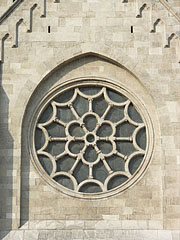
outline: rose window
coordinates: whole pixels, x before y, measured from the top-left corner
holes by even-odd
[[[39,170],[46,179],[57,188],[70,195],[84,197],[89,196],[96,197],[105,194],[123,190],[130,186],[144,171],[147,165],[146,159],[148,154],[148,140],[149,136],[146,118],[142,114],[141,108],[126,90],[112,84],[102,84],[97,81],[94,83],[93,81],[88,83],[80,83],[69,87],[56,90],[49,98],[39,112],[36,121],[34,129],[34,150],[36,158],[36,164]]]

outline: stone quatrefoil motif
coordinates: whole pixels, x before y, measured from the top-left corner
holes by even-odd
[[[135,108],[131,100],[117,91],[108,87],[100,86],[90,86],[74,87],[53,98],[42,112],[41,116],[38,121],[35,133],[35,141],[36,153],[41,164],[44,169],[51,178],[62,186],[77,192],[89,193],[106,192],[119,186],[131,179],[141,166],[146,152],[146,128],[140,115]]]

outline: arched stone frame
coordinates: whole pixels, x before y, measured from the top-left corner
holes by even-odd
[[[136,62],[132,61],[126,54],[125,52],[123,55],[122,50],[118,55],[118,49],[112,49],[109,47],[102,47],[102,45],[98,45],[98,43],[96,46],[87,44],[82,44],[80,47],[80,45],[73,49],[67,50],[66,54],[66,58],[63,59],[61,56],[57,57],[55,62],[55,59],[51,59],[46,62],[48,63],[40,63],[40,66],[38,66],[39,71],[44,73],[42,75],[38,75],[33,83],[32,83],[30,88],[26,89],[28,91],[25,93],[26,97],[23,103],[21,98],[21,104],[25,110],[22,111],[26,112],[26,104],[28,107],[28,102],[30,101],[32,92],[34,92],[35,91],[31,89],[35,89],[40,85],[41,81],[42,82],[58,68],[66,64],[67,64],[75,59],[81,58],[82,56],[91,55],[97,56],[103,59],[106,59],[116,65],[124,68],[133,75],[137,78],[142,80],[145,79],[145,81],[150,81],[151,79],[147,72]],[[153,126],[155,130],[155,144],[160,141],[159,140],[159,130],[158,121],[156,115],[157,114],[153,114]],[[155,113],[156,111],[154,104],[150,96],[148,94],[148,99],[151,103],[151,109],[149,109],[151,113]],[[19,217],[17,217],[17,225],[20,218],[20,190],[19,192],[19,197],[17,196],[19,200],[19,206],[18,204],[19,212]],[[45,71],[47,65],[49,69],[54,69],[52,70]],[[34,84],[34,82],[35,82],[39,82],[39,84]],[[19,181],[20,179],[21,173],[19,176]],[[18,105],[19,103],[20,102],[15,103]],[[23,119],[21,119],[21,122],[23,122]],[[40,83],[39,81],[39,79],[41,79]],[[91,51],[87,50],[91,49]],[[24,87],[25,89],[26,83]],[[143,85],[145,85],[144,82]],[[68,57],[71,56],[70,58]],[[19,183],[20,185],[20,180]]]
[[[150,162],[153,149],[154,140],[154,136],[152,124],[151,119],[146,109],[140,101],[137,96],[134,95],[128,87],[121,84],[121,90],[126,96],[131,98],[133,102],[136,106],[139,112],[143,118],[143,122],[146,126],[147,142],[147,148],[144,154],[145,154],[142,166],[132,178],[130,181],[121,187],[116,188],[116,190],[107,191],[108,178],[109,179],[113,178],[113,176],[117,176],[118,172],[114,172],[114,174],[109,176],[106,180],[104,186],[101,184],[104,189],[106,193],[99,193],[87,194],[89,195],[74,192],[67,190],[63,187],[61,187],[53,181],[51,181],[51,178],[47,177],[43,170],[41,165],[38,160],[34,147],[34,142],[33,140],[35,132],[35,124],[38,113],[36,110],[35,117],[33,113],[29,126],[30,125],[28,136],[28,141],[29,151],[31,156],[32,162],[37,171],[46,182],[50,185],[64,193],[71,196],[78,197],[86,199],[100,199],[106,197],[112,196],[116,194],[124,191],[135,184],[144,174]],[[112,79],[108,79],[96,77],[90,77],[70,79],[67,81],[62,83],[56,87],[49,91],[45,98],[46,99],[53,96],[55,91],[57,95],[60,89],[66,87],[70,88],[73,86],[80,86],[84,83],[84,86],[88,86],[92,82],[104,86],[111,85],[109,86],[113,87],[118,90],[118,86]],[[69,176],[76,186],[76,179],[70,174],[63,172],[63,175]],[[129,160],[126,156],[125,165],[126,170],[128,168],[128,164],[130,160],[134,156],[133,153]],[[44,104],[46,105],[46,100],[43,99],[41,103],[39,103],[38,109],[41,109]],[[124,175],[124,174],[130,177],[129,173],[125,173],[121,172],[120,174]],[[135,145],[137,145],[135,138],[134,139]],[[53,167],[55,163],[53,159]],[[96,183],[95,179],[93,183]],[[67,153],[68,150],[64,151]],[[89,82],[89,78],[91,81]],[[101,182],[97,182],[98,184]]]

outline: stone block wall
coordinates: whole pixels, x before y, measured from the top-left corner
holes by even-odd
[[[179,1],[166,2],[177,15],[175,16],[159,1],[140,1],[93,0],[72,0],[56,2],[47,0],[45,9],[44,1],[36,0],[22,2],[0,25],[1,50],[0,61],[0,206],[0,238],[5,239],[132,239],[139,240],[150,239],[176,240],[180,239],[180,107],[180,51],[178,11],[180,5]],[[146,106],[153,122],[154,140],[154,148],[150,164],[145,174],[135,185],[124,192],[106,199],[98,200],[83,200],[68,196],[52,188],[37,172],[32,163],[28,148],[27,137],[31,116],[44,94],[65,81],[80,77],[95,77],[111,79],[133,90]],[[0,7],[2,12],[9,3],[2,0]]]

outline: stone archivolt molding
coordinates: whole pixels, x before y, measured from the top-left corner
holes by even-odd
[[[64,193],[76,197],[90,199],[95,199],[107,197],[121,192],[133,185],[141,178],[148,166],[150,161],[153,148],[153,130],[151,121],[148,112],[137,96],[123,86],[119,86],[114,81],[106,79],[91,78],[86,78],[70,80],[58,86],[49,92],[37,108],[31,122],[28,136],[31,155],[34,166],[47,183]],[[48,150],[49,144],[53,145],[59,143],[64,143],[64,150],[61,149],[59,153]],[[60,168],[65,156],[72,159],[72,163],[69,167],[65,166],[66,170]],[[48,129],[53,124],[61,127],[61,131],[55,131],[55,136],[52,136]],[[48,107],[52,110],[50,117],[41,121],[43,115]],[[129,124],[131,127],[130,133],[122,134],[124,124]],[[67,100],[57,101],[58,97],[69,95],[69,91],[73,92],[71,97]],[[61,120],[62,113],[58,114],[61,109],[68,110],[68,117],[64,116],[65,120]],[[140,121],[134,118],[130,112],[130,108],[140,117]],[[79,163],[88,170],[86,176],[82,179],[84,169],[79,167]],[[128,147],[125,147],[125,153],[121,144],[131,144],[131,149],[129,153]],[[38,131],[41,132],[41,139],[44,139],[39,148],[40,138],[36,135]],[[82,100],[86,102],[86,110],[82,113],[85,104],[79,105]],[[99,115],[98,110],[104,108],[103,113]],[[95,173],[95,169],[100,167],[100,171]],[[112,158],[116,159],[113,166],[111,163],[113,162]],[[121,162],[121,170],[117,165]],[[146,144],[141,142],[146,138]],[[113,109],[120,111],[116,114]],[[47,169],[47,160],[49,166],[50,170]],[[92,93],[93,88],[98,91]],[[75,107],[75,101],[79,103]],[[98,104],[98,99],[102,99]]]

